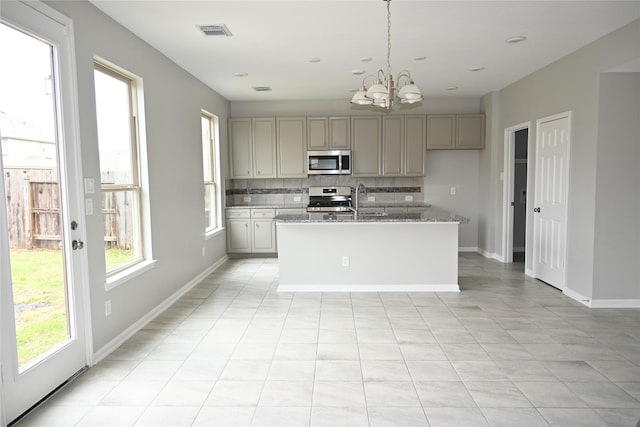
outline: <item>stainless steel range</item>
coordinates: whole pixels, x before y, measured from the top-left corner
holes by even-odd
[[[307,207],[307,212],[349,212],[353,211],[351,203],[351,187],[345,186],[341,186],[337,187],[309,187],[309,203]]]

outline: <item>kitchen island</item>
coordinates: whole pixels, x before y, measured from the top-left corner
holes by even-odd
[[[458,228],[460,223],[469,222],[465,218],[434,208],[430,208],[419,212],[405,213],[330,214],[324,213],[313,213],[276,216],[279,269],[279,291],[346,292],[374,291],[381,292],[433,291],[438,292],[458,292]]]

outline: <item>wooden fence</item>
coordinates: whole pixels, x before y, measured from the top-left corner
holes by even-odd
[[[10,247],[16,249],[33,249],[37,248],[56,249],[60,247],[61,233],[60,196],[56,169],[21,169],[5,168],[4,182],[7,201]],[[124,249],[131,249],[131,214],[132,204],[127,201],[125,194],[113,193],[103,193],[103,213],[105,236],[105,245],[110,248],[117,247]]]

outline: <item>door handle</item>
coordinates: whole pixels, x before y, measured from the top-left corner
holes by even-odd
[[[542,212],[541,211],[540,207],[536,207],[538,208],[534,208],[534,212],[538,213]]]
[[[74,250],[83,249],[84,245],[84,242],[80,240],[73,240],[72,243],[72,249]]]

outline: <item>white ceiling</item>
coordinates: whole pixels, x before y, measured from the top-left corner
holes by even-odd
[[[217,1],[189,1],[185,0],[137,1],[89,0],[96,6],[230,101],[251,100],[310,100],[350,98],[364,77],[351,74],[353,69],[366,69],[366,76],[386,67],[387,36],[386,3],[380,0],[363,0]],[[394,75],[407,68],[426,97],[481,96],[491,91],[500,89],[640,17],[640,1],[442,1],[392,0],[391,5],[392,29],[391,65]],[[234,36],[227,38],[205,37],[196,26],[204,24],[225,24]],[[506,43],[505,38],[525,35],[528,40],[517,44]],[[255,92],[251,86],[271,86],[272,92]],[[469,67],[484,66],[484,71],[470,72]],[[247,77],[234,77],[238,72],[248,73]],[[361,62],[364,57],[372,57],[372,62]],[[310,58],[318,58],[321,62],[311,63]],[[414,61],[418,57],[427,57],[421,61]],[[455,85],[457,90],[446,90]]]

